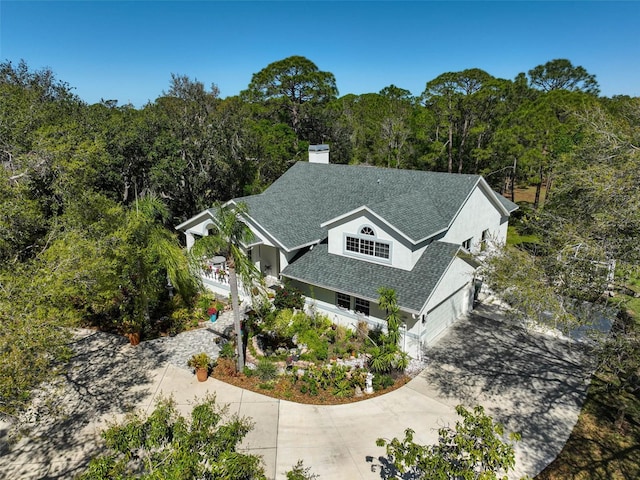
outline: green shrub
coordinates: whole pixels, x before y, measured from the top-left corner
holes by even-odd
[[[311,467],[307,467],[305,468],[302,460],[298,460],[297,464],[293,468],[291,471],[286,472],[286,480],[314,480],[318,478],[318,475],[311,473]]]
[[[378,345],[382,345],[385,336],[381,326],[379,324],[374,328],[368,331],[368,337],[366,343],[367,347],[372,347]]]
[[[287,283],[284,286],[276,290],[274,301],[274,306],[278,309],[291,309],[295,308],[302,311],[305,302],[301,292]]]
[[[354,389],[348,379],[346,378],[335,382],[333,392],[334,395],[340,398],[344,398],[351,397],[354,393]]]
[[[354,352],[356,355],[359,349],[359,345],[356,343],[352,341],[348,341],[346,344],[346,349],[348,353]]]
[[[171,313],[170,318],[169,334],[175,335],[184,331],[191,325],[192,319],[192,315],[188,308],[178,308]],[[197,325],[197,319],[196,321],[196,327]]]
[[[300,344],[305,344],[309,349],[309,353],[305,356],[310,359],[316,359],[320,361],[324,361],[328,358],[329,350],[329,344],[327,339],[323,338],[314,330],[308,330],[299,335],[298,342]]]
[[[347,350],[345,346],[341,344],[336,344],[335,346],[334,344],[332,351],[334,356],[343,358],[347,355]]]
[[[210,369],[212,362],[211,358],[204,352],[200,352],[202,353],[194,354],[188,361],[188,366],[196,369],[205,368]]]
[[[351,371],[351,384],[354,390],[356,386],[361,388],[361,390],[365,388],[367,373],[368,374],[367,370],[359,368],[357,368]]]
[[[325,340],[326,341],[321,341],[317,344],[316,345],[314,349],[314,353],[317,360],[322,361],[328,360],[329,352],[328,342]]]
[[[325,389],[325,382],[323,376],[323,370],[313,366],[311,364],[305,371],[303,376],[300,379],[300,386],[299,388],[302,393],[307,394],[314,396],[318,395],[320,389]]]
[[[311,323],[312,319],[307,315],[303,312],[298,312],[292,316],[290,321],[290,325],[287,331],[287,336],[292,336],[296,334],[302,334],[307,331],[313,328]]]
[[[335,365],[327,365],[321,368],[310,366],[298,381],[299,385],[299,390],[304,393],[315,396],[322,390],[326,391],[331,390],[332,394],[342,398],[352,396],[356,386],[364,387],[367,372],[365,370],[357,369],[353,371],[347,366]]]
[[[324,315],[315,315],[314,317],[310,317],[312,327],[318,331],[322,333],[327,333],[333,329],[334,324],[328,316]]]
[[[214,294],[209,292],[204,292],[199,295],[196,301],[195,308],[201,313],[204,318],[208,318],[207,311],[211,305],[215,303],[216,299]]]
[[[381,390],[390,387],[395,383],[393,378],[387,374],[375,374],[372,381],[372,385],[375,391]]]
[[[271,322],[270,329],[276,336],[281,338],[290,337],[289,332],[292,321],[293,315],[293,311],[290,309],[285,309],[277,312],[275,316]]]
[[[332,329],[329,329],[326,333],[325,335],[328,341],[332,344],[336,343],[336,331]]]
[[[227,358],[231,359],[235,358],[236,352],[234,343],[228,341],[223,344],[220,349],[219,356],[219,357],[223,358]]]
[[[274,380],[277,376],[277,366],[272,362],[264,358],[259,360],[257,367],[255,371],[255,375],[259,377],[261,380],[265,381]]]
[[[273,310],[268,313],[262,318],[261,327],[262,332],[272,331],[275,322],[279,311],[275,310]]]

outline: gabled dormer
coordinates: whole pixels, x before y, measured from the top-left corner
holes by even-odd
[[[364,206],[328,221],[321,225],[328,230],[328,253],[407,270],[412,270],[419,258],[424,248],[415,244],[400,231],[365,206]]]

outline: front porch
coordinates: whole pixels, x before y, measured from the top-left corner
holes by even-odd
[[[220,296],[227,297],[230,295],[229,275],[229,269],[225,258],[221,256],[216,256],[209,259],[203,259],[202,266],[200,273],[200,277],[205,288]],[[282,282],[277,278],[265,272],[262,272],[263,277],[266,287],[282,286]],[[245,298],[250,297],[249,293],[244,287],[241,280],[238,277],[238,289],[241,302]]]

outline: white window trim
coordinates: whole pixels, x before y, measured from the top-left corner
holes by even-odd
[[[342,249],[343,255],[355,258],[388,265],[392,264],[393,250],[393,242],[384,240],[380,240],[375,236],[343,232]],[[373,255],[364,254],[359,252],[355,252],[347,249],[347,237],[357,238],[359,240],[373,241]],[[375,255],[376,250],[375,245],[376,243],[388,245],[389,258],[380,257]]]

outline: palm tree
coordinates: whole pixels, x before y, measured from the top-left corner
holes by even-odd
[[[229,281],[231,293],[232,307],[234,314],[234,327],[237,344],[237,368],[240,373],[244,368],[244,351],[239,307],[238,276],[247,291],[251,294],[251,288],[247,288],[260,281],[262,275],[240,247],[244,244],[248,244],[253,235],[250,229],[241,219],[249,214],[247,204],[241,202],[237,204],[218,207],[215,220],[217,229],[214,233],[197,240],[191,250],[191,256],[195,264],[199,266],[201,258],[218,254],[224,255],[229,269]]]
[[[395,290],[391,288],[382,286],[378,288],[378,293],[380,296],[378,303],[380,308],[385,310],[388,316],[391,305],[392,306],[397,305],[397,295]]]
[[[157,197],[150,195],[136,202],[135,207],[126,212],[121,226],[116,231],[114,236],[118,239],[115,250],[115,255],[121,263],[122,267],[120,280],[127,300],[121,308],[124,310],[125,320],[132,331],[140,331],[143,324],[149,321],[149,307],[151,302],[156,302],[165,287],[168,278],[186,303],[190,305],[199,287],[190,272],[189,263],[174,234],[165,228],[161,222],[169,217],[167,208]]]
[[[372,353],[371,367],[374,371],[383,372],[389,371],[392,368],[397,368],[403,371],[408,365],[408,355],[399,349],[401,316],[399,307],[397,301],[397,295],[395,290],[387,287],[380,287],[378,290],[379,297],[378,304],[381,309],[385,309],[386,313],[387,329],[387,335],[382,337],[383,341],[382,346],[376,346]]]
[[[397,345],[400,339],[399,329],[401,322],[400,310],[397,301],[397,295],[394,289],[386,287],[381,287],[377,290],[380,297],[378,303],[380,308],[384,309],[386,313],[388,336],[391,343]]]

